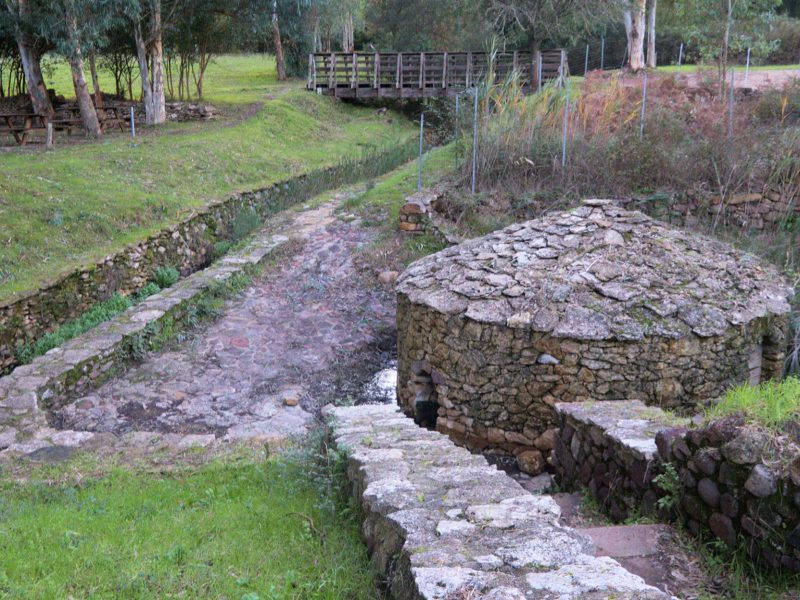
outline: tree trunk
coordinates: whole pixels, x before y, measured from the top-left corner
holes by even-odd
[[[277,74],[278,81],[285,81],[287,78],[285,61],[280,31],[277,8],[277,0],[273,0],[272,28],[273,30],[273,43],[275,51]]]
[[[72,47],[69,58],[69,62],[71,70],[74,89],[80,112],[81,120],[88,137],[97,138],[101,137],[102,133],[96,110],[92,102],[85,79],[83,59],[80,47],[76,42],[77,23],[74,17],[67,16],[67,39]]]
[[[719,58],[720,96],[724,96],[727,80],[727,71],[730,37],[733,21],[733,0],[727,0],[727,5],[726,22],[723,34],[721,54]]]
[[[152,90],[153,120],[152,124],[162,124],[166,122],[166,104],[164,82],[163,47],[162,38],[161,0],[154,0],[151,18],[151,31],[152,41],[150,51],[152,62]]]
[[[342,48],[344,52],[353,52],[354,48],[354,26],[352,13],[348,12],[344,17],[342,31]]]
[[[649,0],[648,25],[647,67],[655,69],[657,66],[656,41],[657,4],[658,0]]]
[[[646,13],[646,4],[647,0],[634,0],[633,10],[625,12],[625,21],[629,52],[628,61],[629,68],[633,71],[638,71],[645,68],[644,49]]]
[[[32,46],[28,40],[26,40],[27,36],[21,35],[18,39],[18,47],[29,95],[31,100],[33,112],[37,114],[53,116],[54,112],[52,104],[48,95],[41,70],[40,59],[40,55]]]
[[[99,109],[103,107],[103,101],[96,64],[96,53],[94,49],[90,50],[89,58],[90,70],[92,79],[94,94],[95,107]]]
[[[142,90],[142,101],[144,105],[146,117],[146,123],[152,124],[152,90],[150,85],[150,81],[148,63],[148,58],[145,44],[142,33],[141,22],[137,19],[134,25],[134,36],[137,53],[137,58],[139,66],[139,71]]]

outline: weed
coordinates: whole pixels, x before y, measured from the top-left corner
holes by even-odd
[[[69,340],[88,331],[131,307],[133,301],[116,293],[109,299],[95,305],[89,310],[78,318],[63,325],[53,332],[46,334],[34,342],[23,344],[17,347],[16,352],[18,361],[23,364],[27,364],[35,358],[54,348],[59,347]]]
[[[143,301],[149,297],[160,292],[161,290],[160,286],[154,282],[149,282],[138,291],[134,296],[134,302],[139,303]]]
[[[159,288],[164,289],[168,288],[175,284],[180,279],[180,273],[173,267],[157,267],[154,272],[153,281]]]
[[[660,509],[670,511],[676,508],[680,500],[682,491],[682,487],[678,473],[675,467],[672,463],[665,463],[663,472],[656,476],[653,480],[656,485],[666,494],[657,500],[657,507]]]

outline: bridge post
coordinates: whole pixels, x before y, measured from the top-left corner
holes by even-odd
[[[448,69],[447,71],[448,63],[448,53],[444,51],[443,58],[442,81],[442,88],[447,90],[447,81]],[[446,92],[445,95],[446,97]]]
[[[352,69],[351,84],[351,88],[357,88],[357,54],[353,51],[352,58]]]
[[[396,56],[397,60],[396,71],[396,88],[399,89],[401,88],[402,78],[402,53],[398,52]]]
[[[423,96],[424,98],[425,75],[425,52],[421,52],[419,59],[419,70],[420,68],[419,77],[419,87],[423,92]]]
[[[378,91],[380,87],[380,53],[374,53],[373,78],[373,87]]]
[[[466,73],[465,82],[466,89],[470,89],[472,86],[472,79],[473,57],[472,52],[468,52],[467,55]]]
[[[330,54],[330,59],[328,74],[328,87],[335,92],[336,88],[336,56],[332,51]]]

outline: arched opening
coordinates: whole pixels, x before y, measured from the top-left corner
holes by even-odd
[[[412,371],[410,385],[414,392],[414,419],[417,424],[428,429],[435,430],[439,406],[438,404],[436,390],[432,375],[432,370],[429,364],[425,361],[417,361],[412,366]]]

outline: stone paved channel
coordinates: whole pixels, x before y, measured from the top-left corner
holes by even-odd
[[[152,444],[155,435],[179,447],[254,438],[273,440],[304,432],[315,411],[319,384],[345,357],[354,355],[376,341],[377,332],[394,328],[394,304],[390,288],[377,287],[365,279],[357,259],[359,249],[374,234],[350,216],[337,217],[335,210],[345,196],[341,194],[321,206],[297,213],[281,233],[302,241],[302,249],[276,267],[241,296],[227,303],[221,318],[176,348],[149,356],[143,362],[49,416],[51,427],[39,427],[28,440],[10,445],[6,453],[46,452],[48,446],[79,446]]]

